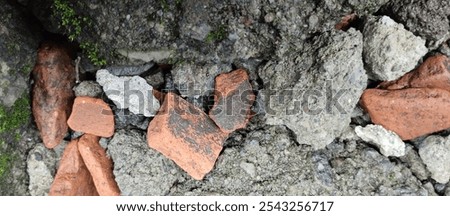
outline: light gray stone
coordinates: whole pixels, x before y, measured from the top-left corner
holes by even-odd
[[[117,183],[121,191],[122,195],[139,195],[143,196],[156,195],[167,195],[174,184],[181,175],[179,170],[173,162],[154,150],[149,148],[146,141],[145,134],[134,130],[119,130],[109,142],[107,151],[114,162],[114,168],[113,172]]]
[[[381,153],[386,156],[391,156],[400,157],[405,155],[405,144],[398,135],[393,132],[386,129],[380,125],[368,125],[364,127],[358,126],[355,127],[355,131],[358,136],[363,140],[372,144],[379,148]]]
[[[438,182],[444,184],[448,182],[450,178],[450,136],[445,138],[440,136],[433,135],[426,138],[420,146],[419,150],[419,154],[422,159],[426,165],[428,170],[431,172],[431,177]]]
[[[94,98],[100,97],[103,91],[101,86],[96,82],[92,81],[84,81],[75,86],[73,90],[74,90],[75,96],[79,97],[81,96],[96,97]]]
[[[379,18],[369,18],[364,27],[363,36],[364,34],[364,57],[367,67],[369,75],[374,79],[383,81],[396,79],[415,68],[421,58],[426,54],[428,50],[425,45],[426,41],[405,29],[402,24],[399,24],[387,16],[383,16]]]
[[[37,196],[43,196],[48,194],[51,185],[55,174],[56,162],[56,155],[54,151],[46,148],[43,144],[38,144],[35,148],[31,150],[28,156],[27,163],[27,171],[29,175],[29,189],[30,195]]]
[[[146,82],[146,80],[141,77],[137,76],[129,77],[120,77],[113,75],[106,70],[102,69],[102,70],[97,71],[96,78],[97,76],[97,82],[102,86],[104,91],[108,98],[112,100],[119,109],[128,109],[132,112],[136,114],[141,114],[148,117],[154,116],[160,107],[159,101],[152,95],[153,87]]]
[[[362,60],[362,34],[351,28],[348,32],[336,31],[328,32],[321,35],[303,49],[294,52],[279,61],[270,61],[258,72],[264,83],[265,89],[260,92],[264,101],[266,116],[266,123],[272,125],[286,125],[296,134],[298,143],[311,145],[316,149],[323,148],[334,140],[349,125],[352,113],[367,83],[367,79]]]

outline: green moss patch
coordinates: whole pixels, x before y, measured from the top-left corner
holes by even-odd
[[[84,31],[88,31],[88,28],[92,26],[92,22],[90,18],[79,14],[74,10],[70,3],[66,0],[54,0],[52,7],[52,13],[54,18],[59,21],[59,28],[64,31],[70,41],[79,40],[80,44],[80,47],[87,56],[92,63],[97,66],[103,66],[107,64],[105,58],[101,57],[99,52],[98,45],[90,41],[82,40],[80,36]]]
[[[206,42],[210,43],[213,42],[219,42],[225,39],[226,38],[228,33],[225,25],[221,25],[213,31],[209,32],[206,38]]]
[[[5,107],[0,105],[0,133],[9,132],[18,128],[28,123],[31,115],[30,106],[30,102],[27,94],[25,94],[15,102],[13,106],[9,109]]]
[[[10,164],[12,160],[11,156],[7,154],[0,154],[0,178],[1,178],[8,172],[10,168]]]

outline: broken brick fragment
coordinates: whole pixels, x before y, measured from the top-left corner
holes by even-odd
[[[85,163],[87,168],[90,172],[98,192],[102,196],[116,196],[120,195],[120,191],[114,177],[113,172],[113,168],[112,161],[106,154],[105,149],[102,148],[99,143],[99,137],[89,134],[85,134],[79,139],[78,145],[79,151]]]
[[[368,113],[373,123],[381,125],[387,129],[395,132],[404,140],[410,140],[418,137],[424,135],[450,128],[450,114],[449,110],[450,104],[450,91],[437,88],[406,88],[408,89],[394,90],[368,89],[364,91],[360,101],[362,106]]]
[[[78,150],[78,138],[77,140],[73,140],[67,145],[65,149],[58,169],[54,180],[51,186],[49,193],[50,196],[94,196],[98,195],[98,193],[95,186],[91,175],[82,159],[80,154]]]
[[[165,96],[163,104],[157,114],[151,122],[148,128],[147,138],[149,146],[171,159],[179,166],[195,179],[200,180],[212,169],[222,149],[222,143],[227,139],[227,134],[222,132],[207,115],[201,110],[173,93],[169,92]]]
[[[252,87],[249,81],[249,77],[246,71],[241,69],[239,69],[228,73],[220,74],[215,79],[215,91],[214,98],[215,102],[213,107],[210,111],[209,115],[214,122],[226,133],[230,133],[238,129],[245,128],[251,116],[251,108],[255,100],[255,96],[252,90]]]
[[[419,67],[412,71],[406,74],[397,80],[384,82],[380,84],[378,88],[384,89],[393,90],[408,88],[438,88],[445,89],[450,91],[450,62],[449,58],[444,55],[436,55],[426,59]]]
[[[102,137],[111,137],[114,133],[114,116],[112,111],[110,107],[103,100],[95,98],[87,97],[76,97],[73,107],[72,112],[69,118],[68,123],[69,127],[75,131],[82,132]]]
[[[341,21],[335,25],[335,29],[340,30],[347,31],[350,27],[353,21],[354,22],[358,18],[355,12],[351,14],[345,15],[346,16],[342,17]]]
[[[42,44],[38,50],[37,60],[32,73],[34,80],[33,92],[32,109],[35,120],[45,146],[48,148],[54,148],[62,141],[68,130],[67,120],[70,114],[74,97],[74,93],[72,90],[75,84],[75,69],[70,58],[68,49],[61,45],[55,43],[47,42]]]

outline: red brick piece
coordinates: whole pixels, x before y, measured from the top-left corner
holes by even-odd
[[[368,112],[373,123],[381,125],[387,129],[395,132],[404,140],[409,140],[424,135],[450,128],[450,91],[437,88],[410,88],[399,90],[391,90],[369,89],[365,90],[361,98],[361,106]]]
[[[249,79],[247,71],[240,69],[227,73],[219,75],[215,78],[215,93],[214,97],[215,101],[214,105],[209,114],[212,120],[218,125],[220,129],[226,133],[230,133],[241,128],[245,128],[251,116],[251,108],[254,102],[255,98]]]
[[[163,104],[155,117],[150,123],[148,129],[147,138],[149,146],[157,150],[167,157],[171,159],[179,166],[195,179],[200,180],[212,169],[218,156],[222,149],[222,143],[227,139],[227,134],[223,133],[203,111],[173,93],[166,93]]]
[[[63,46],[58,44],[46,42],[41,45],[38,51],[37,60],[32,73],[34,81],[33,92],[32,109],[35,120],[45,146],[48,148],[54,148],[62,141],[68,130],[67,120],[70,114],[74,97],[74,93],[72,89],[75,84],[75,70],[69,55],[69,51]]]
[[[102,137],[111,137],[114,132],[114,116],[112,111],[110,107],[103,100],[95,98],[89,97],[77,97],[75,100],[72,111],[72,113],[68,121],[69,127],[75,131],[83,132],[86,133]]]
[[[343,17],[342,18],[340,22],[335,25],[335,29],[340,30],[347,31],[350,27],[351,23],[355,21],[358,18],[356,14],[354,13],[350,14],[349,14]]]
[[[72,141],[67,145],[65,149],[56,175],[49,192],[49,196],[97,196],[98,194],[91,175],[83,161],[80,154],[78,150],[78,139]]]
[[[384,82],[380,84],[379,88],[392,90],[408,88],[438,88],[445,89],[450,91],[450,62],[449,58],[444,55],[436,55],[426,59],[418,68],[406,74],[397,80]]]
[[[86,165],[92,176],[93,180],[98,192],[102,196],[116,196],[120,195],[120,191],[114,177],[113,172],[113,168],[111,159],[107,156],[105,150],[100,146],[99,141],[99,137],[92,135],[88,134],[84,134],[80,139],[78,143],[78,147],[81,155]]]

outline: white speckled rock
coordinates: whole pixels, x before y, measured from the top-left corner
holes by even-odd
[[[39,144],[31,150],[28,156],[27,161],[27,170],[29,177],[29,189],[30,195],[35,196],[43,196],[48,194],[49,190],[54,178],[56,165],[56,155],[54,151],[50,149],[45,148],[44,144]]]
[[[358,136],[366,142],[368,142],[378,147],[383,155],[388,156],[393,156],[397,157],[404,156],[406,147],[405,144],[398,135],[393,132],[386,129],[380,125],[368,125],[364,127],[359,126],[355,127],[355,131]]]
[[[450,136],[445,138],[440,136],[434,136],[434,135],[426,138],[422,143],[419,149],[419,154],[425,164],[426,164],[427,168],[431,173],[431,177],[440,183],[445,184],[449,181],[450,177]]]
[[[129,77],[120,77],[113,75],[106,70],[102,69],[102,70],[97,71],[96,77],[98,83],[102,86],[105,93],[116,105],[120,109],[124,109],[128,108],[132,113],[137,114],[141,114],[148,117],[154,116],[160,107],[159,101],[152,95],[153,87],[146,82],[146,80],[141,77],[137,76]]]
[[[369,76],[374,79],[381,80],[395,80],[411,70],[415,68],[421,58],[426,54],[428,50],[425,45],[426,41],[405,29],[402,24],[399,24],[387,16],[383,16],[380,18],[370,20],[365,24],[363,33],[364,39],[364,49],[363,53],[365,61],[367,65]]]

